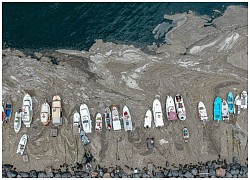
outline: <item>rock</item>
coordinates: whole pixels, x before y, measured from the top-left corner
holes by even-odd
[[[29,177],[29,173],[25,172],[21,172],[23,171],[19,172],[19,175],[23,178],[28,178]]]
[[[36,52],[34,54],[35,58],[39,59],[37,60],[41,59],[42,55],[42,53]]]
[[[161,172],[156,172],[155,175],[156,178],[164,178],[164,174]]]
[[[211,161],[207,161],[206,166],[211,167],[212,165]]]
[[[196,168],[193,168],[191,171],[191,172],[193,175],[197,175],[198,171]]]
[[[21,178],[21,177],[18,173],[17,178]]]
[[[172,177],[172,171],[170,170],[167,176],[168,177]]]
[[[216,176],[219,177],[224,177],[226,173],[226,169],[221,168],[217,168],[219,169],[216,169]]]
[[[142,178],[150,178],[150,176],[148,174],[144,173],[143,172]]]
[[[61,173],[62,178],[69,178],[73,175],[68,171],[64,172]]]
[[[7,177],[9,178],[13,178],[17,177],[18,173],[17,172],[13,170],[9,170],[8,172],[7,170]]]
[[[240,169],[240,173],[241,175],[247,173],[248,172],[248,168],[245,166],[241,166]]]
[[[238,175],[234,174],[236,175],[233,175],[233,178],[238,178]]]
[[[184,175],[184,177],[189,178],[193,177],[192,176],[192,172],[191,174],[188,170]]]
[[[2,170],[8,171],[12,169],[13,167],[14,166],[9,164],[6,164],[2,165]]]
[[[18,50],[13,50],[15,51],[12,51],[11,55],[16,56],[21,58],[26,56],[23,54],[24,53]]]
[[[209,169],[209,176],[216,176],[216,172],[215,169]]]
[[[2,178],[6,178],[7,176],[7,172],[6,171],[2,171]]]
[[[230,173],[233,175],[238,175],[239,173],[239,169],[234,169],[236,170],[232,169]]]
[[[182,178],[184,177],[183,171],[181,170],[179,170],[178,173],[179,177]]]
[[[38,178],[47,178],[47,176],[45,172],[44,171],[40,171],[39,173],[38,171]]]
[[[239,163],[238,162],[238,158],[235,156],[233,156],[232,161],[233,159],[233,164]]]
[[[226,174],[227,179],[228,178],[232,178],[233,177],[228,171]]]
[[[60,173],[56,173],[54,177],[57,178],[62,178],[62,175]]]
[[[38,176],[36,171],[35,170],[31,170],[29,174],[29,177],[32,178],[37,178]]]
[[[99,172],[98,171],[95,171],[91,172],[91,177],[93,178],[94,177],[98,177]]]
[[[46,175],[48,178],[53,178],[54,177],[54,173],[52,172],[47,172]]]
[[[248,173],[244,174],[243,173],[242,178],[248,178]]]
[[[229,164],[227,164],[226,167],[226,171],[230,171],[231,168]]]
[[[104,178],[111,178],[110,172],[109,174],[108,172],[104,174],[103,177]]]
[[[179,176],[179,172],[176,170],[172,170],[172,176],[174,177],[178,177]]]
[[[166,178],[169,172],[169,169],[165,169],[163,172],[163,173]]]
[[[51,62],[51,59],[47,57],[43,57],[39,60],[42,62],[49,62],[47,63]]]

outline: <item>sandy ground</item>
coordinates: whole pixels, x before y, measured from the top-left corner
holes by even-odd
[[[90,149],[96,160],[101,166],[112,167],[119,165],[125,170],[129,167],[137,167],[141,169],[146,166],[148,162],[153,162],[157,165],[164,166],[167,160],[170,164],[178,164],[203,162],[216,159],[219,155],[230,163],[233,155],[238,156],[241,163],[245,162],[248,155],[247,135],[248,115],[247,110],[242,110],[240,115],[232,117],[229,124],[224,122],[217,123],[213,121],[213,102],[216,96],[226,99],[228,91],[232,91],[234,95],[239,94],[244,90],[248,91],[247,60],[247,8],[229,7],[225,14],[214,21],[215,26],[203,27],[205,20],[193,14],[184,14],[186,21],[182,23],[166,36],[175,44],[160,46],[152,56],[132,46],[119,45],[99,40],[94,44],[88,52],[61,50],[50,52],[42,52],[42,56],[57,60],[60,65],[53,65],[44,58],[37,58],[24,55],[20,52],[7,49],[3,51],[3,100],[7,95],[11,95],[15,113],[21,105],[25,91],[32,96],[34,107],[34,116],[30,129],[23,126],[18,134],[13,131],[13,116],[10,122],[2,127],[2,164],[11,163],[19,170],[43,170],[48,166],[58,167],[65,162],[69,164],[82,161],[85,150]],[[85,103],[89,106],[94,128],[94,118],[97,112],[104,113],[104,108],[115,103],[122,107],[126,104],[130,109],[134,126],[133,132],[128,133],[123,130],[115,132],[104,129],[101,133],[93,132],[88,135],[92,143],[86,147],[82,147],[79,136],[74,136],[72,130],[72,119],[74,110],[79,110],[80,103]],[[59,127],[59,137],[49,137],[51,125],[44,127],[40,121],[40,107],[46,97],[50,103],[54,94],[59,94],[63,102],[63,125]],[[187,114],[186,121],[167,122],[165,112],[165,103],[167,95],[175,96],[178,92],[183,96]],[[143,129],[145,112],[152,107],[155,96],[159,97],[164,113],[164,126],[160,128]],[[21,156],[16,154],[17,145],[21,137],[25,132],[30,136],[25,153],[29,156],[29,161],[24,163]],[[199,101],[204,101],[208,112],[209,121],[204,128],[198,116],[197,106]],[[155,137],[155,147],[152,151],[146,148],[146,138]],[[186,126],[190,132],[190,138],[188,143],[183,143],[182,130]]]

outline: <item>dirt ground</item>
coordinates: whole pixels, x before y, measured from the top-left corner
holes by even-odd
[[[28,56],[19,51],[3,50],[3,71],[2,92],[3,102],[7,95],[11,95],[14,107],[13,112],[17,111],[22,104],[22,99],[25,93],[29,93],[33,98],[34,115],[30,129],[23,126],[18,134],[14,133],[13,125],[14,117],[2,127],[2,164],[11,163],[19,170],[44,170],[45,167],[50,166],[57,168],[65,162],[69,164],[82,161],[84,152],[89,149],[100,166],[110,167],[121,166],[125,171],[129,167],[143,168],[150,162],[163,167],[167,161],[171,164],[179,164],[203,162],[217,159],[218,155],[230,162],[235,154],[241,163],[245,162],[248,155],[248,111],[241,109],[240,115],[230,117],[230,123],[222,122],[218,123],[213,121],[213,101],[217,95],[226,100],[228,91],[232,91],[234,95],[239,94],[244,90],[248,91],[247,46],[247,8],[233,7],[228,8],[224,15],[214,20],[215,26],[203,27],[205,19],[193,14],[184,14],[186,21],[168,33],[168,37],[175,44],[171,45],[163,45],[155,50],[154,55],[145,53],[135,47],[126,45],[119,45],[99,40],[86,52],[68,50],[48,51],[42,52],[42,56],[47,58],[40,58],[36,55]],[[87,147],[82,147],[79,136],[73,136],[72,125],[74,111],[79,109],[81,103],[86,103],[90,109],[94,127],[94,117],[99,112],[104,113],[105,107],[115,104],[119,105],[121,110],[125,104],[129,107],[134,125],[133,132],[117,131],[109,131],[104,128],[102,132],[98,133],[93,130],[88,136],[91,142]],[[63,102],[63,125],[59,127],[58,137],[49,137],[51,125],[43,126],[40,120],[40,107],[46,97],[50,103],[54,94],[59,94]],[[179,93],[183,96],[188,118],[184,121],[167,122],[165,112],[165,103],[167,94],[173,97]],[[145,129],[143,125],[146,111],[151,108],[155,97],[159,98],[164,112],[164,127]],[[24,133],[30,135],[25,153],[29,156],[29,161],[24,163],[21,156],[16,154],[17,144]],[[197,106],[199,101],[203,101],[207,109],[209,118],[208,122],[204,128],[198,116]],[[189,128],[190,138],[188,143],[183,143],[182,132],[183,127]],[[155,138],[155,146],[152,150],[148,150],[146,144],[146,138]],[[51,59],[56,60],[60,65],[55,65],[50,62]]]

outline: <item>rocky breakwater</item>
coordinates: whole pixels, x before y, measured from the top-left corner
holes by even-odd
[[[32,169],[43,172],[45,167],[52,167],[57,170],[64,163],[71,164],[82,163],[85,151],[91,151],[95,160],[93,167],[98,164],[104,168],[118,166],[128,174],[131,168],[143,169],[150,162],[164,168],[166,160],[171,164],[181,164],[185,162],[195,164],[206,161],[212,161],[220,155],[229,162],[236,154],[240,163],[244,164],[248,156],[247,135],[248,130],[247,121],[248,114],[246,110],[242,110],[240,115],[235,116],[234,125],[222,122],[219,124],[213,121],[213,102],[216,95],[225,99],[229,90],[238,95],[243,90],[247,90],[247,40],[246,36],[247,28],[247,8],[236,7],[232,6],[227,9],[224,15],[214,20],[214,26],[203,26],[207,22],[204,18],[191,13],[181,14],[180,18],[167,16],[166,18],[181,19],[174,29],[166,34],[170,44],[157,47],[148,54],[133,46],[103,42],[99,40],[87,51],[60,50],[54,51],[42,51],[38,53],[27,54],[17,50],[9,49],[4,49],[2,62],[3,68],[2,94],[4,100],[7,95],[11,95],[14,113],[22,104],[22,98],[26,92],[32,96],[34,113],[33,120],[30,128],[22,127],[19,133],[15,135],[13,119],[3,126],[2,157],[3,164],[13,164],[17,171],[24,171],[28,172]],[[97,112],[103,113],[105,107],[116,103],[122,108],[125,104],[129,107],[134,125],[133,131],[128,133],[123,130],[119,131],[108,131],[104,128],[101,133],[91,132],[88,136],[91,142],[87,147],[83,147],[78,136],[74,136],[72,130],[72,119],[74,110],[79,110],[80,103],[86,103],[90,109],[92,120]],[[151,107],[156,94],[163,106],[168,94],[175,96],[178,92],[183,96],[188,118],[184,121],[168,122],[164,114],[164,126],[160,128],[143,129],[143,122],[146,111]],[[51,103],[54,94],[59,94],[62,99],[63,114],[63,125],[59,127],[58,137],[49,136],[51,125],[43,126],[40,120],[40,108],[45,98]],[[21,157],[16,154],[17,145],[24,132],[30,136],[25,152],[29,157],[29,162],[23,162]],[[207,108],[209,120],[204,129],[198,117],[197,106],[198,101],[203,101]],[[188,143],[183,142],[182,127],[187,127],[191,135]],[[148,149],[146,143],[147,138],[154,138],[155,142],[153,149]]]
[[[111,178],[168,178],[216,178],[224,177],[229,178],[248,178],[248,165],[246,164],[243,165],[238,163],[238,159],[234,155],[232,163],[227,163],[227,161],[219,158],[213,161],[208,161],[204,163],[200,162],[197,164],[186,164],[182,165],[180,164],[177,166],[173,165],[171,166],[167,161],[164,167],[158,166],[152,163],[148,163],[148,165],[142,169],[135,168],[131,168],[131,173],[126,173],[120,166],[105,168],[101,167],[98,165],[94,168],[90,170],[81,164],[72,165],[64,164],[58,169],[47,168],[43,171],[39,171],[33,170],[27,172],[21,171],[16,171],[13,165],[7,164],[2,165],[2,177],[5,178],[55,178],[88,178],[92,177]]]

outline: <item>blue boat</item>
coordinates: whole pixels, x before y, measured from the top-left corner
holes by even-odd
[[[215,101],[214,102],[214,119],[215,121],[219,121],[222,120],[222,99],[220,97],[216,97]]]
[[[234,97],[232,92],[229,92],[228,95],[227,101],[228,105],[228,109],[229,113],[234,113]]]
[[[12,111],[12,102],[10,98],[11,97],[8,97],[5,103],[5,120],[7,121],[11,119]]]

